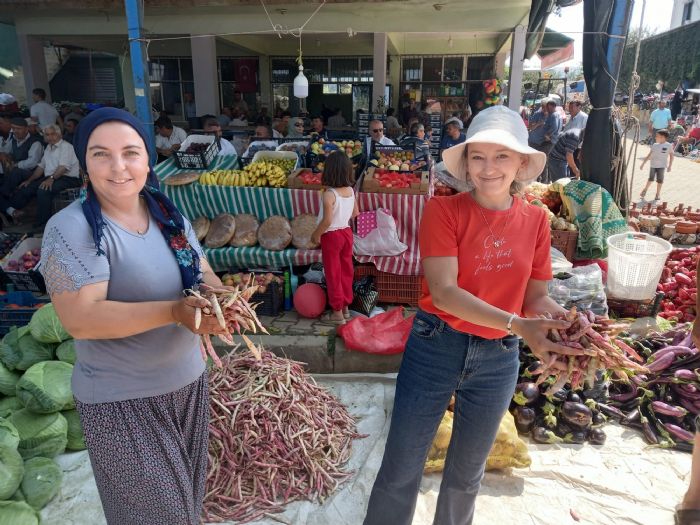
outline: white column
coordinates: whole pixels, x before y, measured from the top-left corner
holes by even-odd
[[[191,47],[194,81],[194,92],[197,114],[199,116],[207,114],[218,115],[220,111],[219,88],[217,69],[216,43],[215,37],[195,37],[191,38]]]
[[[47,71],[42,40],[38,37],[24,34],[17,34],[25,86],[27,105],[32,105],[32,90],[36,88],[43,88],[47,94],[46,102],[51,102],[51,97]]]
[[[377,108],[377,101],[384,96],[387,77],[387,69],[386,65],[387,59],[387,33],[374,33],[373,74],[373,85],[371,106],[374,112]]]
[[[495,56],[495,72],[496,78],[501,79],[499,80],[504,80],[505,72],[505,63],[507,59],[508,55],[507,51],[502,51]]]
[[[260,88],[261,107],[267,107],[271,115],[274,111],[274,103],[272,99],[272,90],[270,74],[270,57],[267,55],[260,55],[258,58],[258,64]],[[258,111],[261,109],[258,106]]]
[[[510,67],[510,75],[508,87],[509,92],[508,101],[508,108],[519,111],[521,103],[521,92],[523,76],[524,58],[526,43],[526,26],[519,25],[514,28],[512,39]]]

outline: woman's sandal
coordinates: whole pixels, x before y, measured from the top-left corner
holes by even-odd
[[[700,509],[683,509],[677,507],[674,516],[674,520],[675,525],[700,525]]]
[[[345,319],[336,319],[332,318],[330,313],[324,313],[319,319],[321,323],[326,324],[340,326],[346,324],[346,323]]]

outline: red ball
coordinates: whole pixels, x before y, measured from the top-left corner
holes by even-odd
[[[325,309],[326,305],[326,293],[318,284],[308,283],[298,287],[293,298],[294,306],[297,311],[302,317],[311,318],[315,318],[321,315]]]

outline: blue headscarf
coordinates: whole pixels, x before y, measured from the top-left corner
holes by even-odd
[[[154,151],[142,122],[126,111],[114,108],[101,108],[92,112],[81,120],[75,132],[74,146],[82,171],[89,176],[86,163],[88,141],[93,131],[102,123],[118,121],[131,126],[142,138],[149,154],[149,172],[145,186],[140,193],[146,203],[150,214],[158,225],[162,233],[175,255],[181,273],[184,290],[192,288],[201,281],[200,259],[197,252],[188,241],[185,229],[185,219],[176,207],[159,189],[159,182],[153,169]],[[101,244],[104,227],[104,222],[100,205],[88,178],[81,191],[80,199],[84,215],[91,228],[98,255],[104,254]]]

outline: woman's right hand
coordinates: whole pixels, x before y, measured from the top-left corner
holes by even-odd
[[[172,315],[175,322],[184,326],[196,334],[211,334],[215,335],[228,333],[219,324],[215,315],[206,315],[202,314],[199,328],[195,328],[195,313],[197,308],[201,308],[210,307],[210,303],[206,299],[193,296],[187,296],[177,301],[172,308]]]
[[[512,326],[513,333],[523,338],[534,355],[543,363],[549,363],[553,355],[572,356],[583,355],[583,350],[569,347],[558,344],[550,340],[547,336],[550,329],[568,329],[572,323],[562,320],[531,318],[518,318],[513,321]],[[565,369],[567,364],[558,361],[553,367]]]

